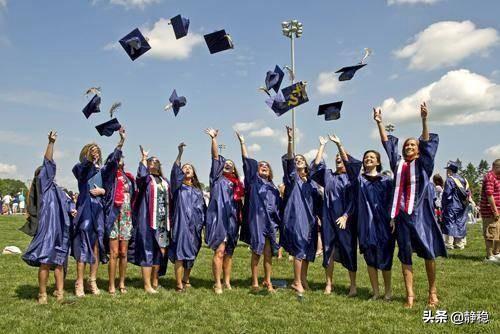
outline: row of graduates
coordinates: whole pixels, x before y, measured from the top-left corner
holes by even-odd
[[[85,145],[73,172],[78,181],[80,195],[75,208],[71,208],[54,181],[55,167],[52,155],[56,134],[51,132],[44,162],[34,182],[40,182],[38,224],[34,238],[23,258],[28,264],[39,266],[40,302],[47,302],[46,288],[48,269],[56,267],[56,297],[61,301],[63,292],[62,273],[69,250],[77,262],[76,296],[84,296],[83,280],[86,264],[90,264],[89,290],[95,294],[99,293],[96,283],[98,261],[106,262],[111,253],[109,291],[115,293],[114,284],[117,258],[120,263],[120,292],[125,293],[125,269],[127,260],[141,267],[145,292],[157,293],[158,277],[165,273],[167,257],[175,263],[176,291],[184,291],[189,285],[190,272],[202,243],[202,230],[205,226],[205,242],[214,252],[212,266],[214,278],[214,292],[218,294],[231,287],[232,256],[241,231],[241,239],[251,246],[252,289],[259,290],[258,271],[259,258],[264,255],[264,287],[274,292],[271,280],[272,257],[281,245],[293,258],[294,279],[291,286],[300,296],[308,289],[307,274],[309,263],[315,260],[318,231],[318,216],[322,222],[321,234],[324,247],[323,265],[326,269],[326,294],[331,293],[334,262],[340,262],[349,272],[351,283],[349,296],[356,296],[357,244],[367,264],[374,299],[379,298],[378,272],[382,271],[385,288],[385,299],[392,298],[391,271],[396,240],[399,247],[398,256],[401,261],[406,290],[406,308],[414,305],[412,253],[424,258],[429,284],[428,306],[434,307],[438,305],[435,257],[447,255],[443,239],[435,217],[430,181],[439,140],[437,135],[429,133],[427,125],[428,109],[424,102],[420,107],[422,134],[419,139],[411,138],[404,141],[401,157],[398,148],[398,139],[385,133],[381,110],[374,110],[374,117],[395,178],[391,180],[382,173],[380,154],[374,150],[366,151],[361,161],[348,155],[339,138],[333,134],[329,137],[338,147],[335,170],[329,169],[321,158],[328,139],[320,137],[320,146],[315,160],[310,166],[303,155],[294,155],[292,149],[292,130],[287,127],[288,153],[282,157],[284,192],[282,197],[272,180],[272,167],[265,161],[258,162],[248,156],[244,138],[238,133],[243,158],[244,184],[240,180],[234,162],[219,155],[217,143],[218,130],[206,129],[211,139],[210,199],[206,206],[194,166],[180,163],[185,144],[179,144],[179,153],[173,165],[169,183],[163,176],[160,161],[141,148],[141,159],[136,178],[124,171],[121,149],[125,139],[125,130],[119,130],[120,141],[112,154],[101,164],[101,152],[96,144]],[[321,195],[318,185],[325,189]]]

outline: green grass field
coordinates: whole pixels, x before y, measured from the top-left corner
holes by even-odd
[[[438,309],[447,310],[449,314],[456,311],[489,311],[490,324],[454,325],[450,323],[442,324],[424,324],[422,318],[427,296],[426,278],[422,260],[415,258],[415,274],[416,306],[411,310],[403,309],[404,289],[399,262],[395,257],[393,277],[394,300],[390,302],[369,301],[369,284],[364,260],[359,256],[358,285],[358,297],[347,300],[348,272],[338,264],[334,270],[335,290],[331,296],[323,296],[324,272],[319,260],[311,266],[309,277],[312,291],[307,293],[303,301],[299,301],[290,289],[279,289],[276,294],[250,294],[249,250],[242,243],[235,252],[233,274],[233,290],[216,297],[212,291],[211,264],[212,251],[204,247],[200,253],[192,273],[192,288],[185,294],[175,293],[172,269],[170,265],[166,277],[159,282],[164,287],[158,295],[144,295],[139,269],[131,264],[128,271],[128,294],[112,297],[106,293],[77,300],[73,294],[75,263],[71,258],[66,286],[66,298],[74,303],[58,305],[51,296],[48,305],[40,306],[35,303],[37,292],[37,269],[27,266],[18,255],[0,255],[0,333],[61,332],[115,332],[212,333],[216,332],[237,333],[400,333],[432,332],[441,333],[500,333],[500,266],[482,263],[484,249],[480,225],[469,227],[468,246],[464,251],[451,251],[448,259],[438,259],[438,288],[441,304]],[[23,217],[12,218],[0,216],[0,248],[13,244],[24,250],[31,239],[17,230],[23,223]],[[285,279],[290,283],[292,272],[291,264],[285,259],[274,261],[274,279]],[[98,285],[104,290],[107,286],[107,266],[101,266]],[[49,292],[53,290],[53,278],[51,278]]]

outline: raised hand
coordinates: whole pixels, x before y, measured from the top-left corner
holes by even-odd
[[[293,129],[291,127],[287,126],[286,125],[287,135],[289,140],[292,140],[293,136]]]
[[[119,130],[120,139],[123,141],[125,140],[126,136],[125,132],[125,128],[123,127],[122,126]]]
[[[244,144],[245,143],[245,139],[244,138],[240,133],[236,131],[235,133],[240,143],[240,144]]]
[[[141,154],[143,160],[147,160],[149,152],[150,151],[146,151],[142,146],[143,145],[139,145]]]
[[[99,159],[100,158],[99,154],[99,150],[97,146],[93,146],[89,151],[90,156],[93,162],[96,163]]]
[[[179,154],[182,154],[183,153],[184,147],[188,146],[183,142],[181,142],[178,146],[178,150]]]
[[[218,131],[220,131],[212,128],[208,128],[204,131],[213,139],[215,139],[218,135]]]
[[[331,134],[330,136],[329,134],[329,139],[337,145],[340,145],[341,144],[341,140],[340,139],[337,135],[333,134]]]
[[[320,136],[319,137],[319,142],[321,146],[322,146],[326,145],[328,141],[327,138]]]
[[[423,119],[427,119],[429,111],[428,112],[428,108],[425,101],[420,105],[420,110],[421,118]]]
[[[48,135],[49,144],[50,143],[55,143],[55,142],[57,138],[57,132],[52,130],[51,130]]]
[[[377,123],[381,123],[382,121],[382,113],[381,109],[379,109],[373,108],[373,117],[374,119]]]

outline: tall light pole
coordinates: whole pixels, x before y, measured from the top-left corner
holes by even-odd
[[[294,42],[295,38],[301,38],[303,31],[303,24],[297,20],[286,21],[282,22],[282,31],[284,36],[290,38],[291,44],[291,69],[292,73],[291,78],[292,84],[295,83],[295,61],[294,46]],[[295,153],[295,136],[296,132],[295,119],[295,111],[296,110],[292,109],[292,147],[294,155]]]
[[[226,150],[226,145],[224,144],[219,144],[218,146],[219,150],[219,154],[223,155],[222,154],[222,152],[225,148]]]

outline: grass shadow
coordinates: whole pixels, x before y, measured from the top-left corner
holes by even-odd
[[[469,260],[473,261],[480,262],[482,261],[484,257],[482,256],[475,256],[459,253],[448,253],[448,258],[450,259],[465,260]]]
[[[29,300],[36,299],[38,295],[38,291],[39,291],[38,285],[26,285],[28,284],[17,286],[15,292],[18,298],[24,300]]]

